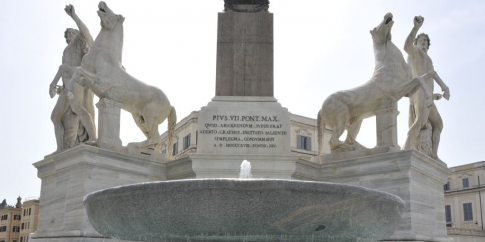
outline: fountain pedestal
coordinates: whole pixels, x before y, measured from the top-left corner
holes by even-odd
[[[39,215],[37,232],[30,235],[30,240],[37,242],[101,242],[112,241],[94,230],[89,221],[83,203],[84,195],[102,189],[129,184],[165,180],[165,164],[151,160],[119,153],[95,147],[84,145],[80,145],[76,147],[57,154],[47,156],[41,161],[33,164],[38,170],[38,177],[42,180]]]
[[[444,197],[443,185],[447,182],[447,177],[451,173],[445,163],[434,160],[414,150],[406,150],[343,160],[322,164],[321,171],[321,181],[361,186],[391,193],[400,197],[405,201],[406,207],[398,227],[392,236],[384,241],[425,241],[448,242],[453,241],[447,235],[445,222]]]

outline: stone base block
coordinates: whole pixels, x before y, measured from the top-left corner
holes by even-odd
[[[93,229],[88,219],[83,203],[84,196],[92,192],[112,187],[145,182],[166,180],[166,164],[155,161],[86,145],[80,145],[76,147],[54,155],[46,156],[45,159],[34,164],[38,171],[38,177],[42,180],[38,224],[37,232],[30,235],[30,239],[37,242],[52,241],[109,241]]]
[[[236,154],[240,155],[251,154],[274,155],[282,155],[291,154],[290,114],[286,108],[282,107],[274,97],[223,97],[217,96],[206,106],[202,108],[198,115],[198,134],[197,153],[206,154],[222,154],[229,155]]]
[[[434,160],[414,150],[406,150],[338,161],[339,162],[323,163],[322,168],[322,181],[356,185],[387,192],[397,195],[405,201],[406,205],[400,224],[395,232],[387,241],[425,241],[448,242],[453,241],[447,235],[445,222],[444,195],[443,185],[447,182],[447,177],[451,172],[447,167],[445,163]]]

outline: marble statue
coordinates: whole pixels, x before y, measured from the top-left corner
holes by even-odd
[[[374,116],[377,111],[384,108],[383,105],[388,98],[396,102],[405,95],[410,95],[420,88],[423,89],[425,105],[432,105],[431,100],[432,96],[424,82],[424,80],[431,78],[436,78],[436,73],[431,71],[421,76],[413,77],[411,71],[404,58],[400,50],[395,46],[391,40],[391,30],[394,23],[392,14],[388,13],[377,27],[370,31],[373,41],[376,68],[373,75],[369,81],[362,85],[353,89],[337,92],[329,96],[324,102],[317,118],[319,149],[319,154],[321,154],[323,147],[323,133],[326,125],[332,129],[332,134],[329,143],[332,153],[350,151],[362,147],[356,140],[363,119],[369,117]],[[347,132],[347,137],[345,142],[338,140],[346,128]]]
[[[123,42],[123,28],[124,16],[116,14],[109,8],[105,2],[101,1],[98,6],[99,10],[97,12],[101,22],[101,29],[92,46],[91,50],[83,59],[80,67],[78,67],[73,76],[74,80],[84,86],[88,87],[101,99],[108,99],[121,104],[121,108],[131,113],[136,124],[147,138],[147,140],[139,143],[130,143],[127,147],[144,148],[152,148],[157,147],[160,143],[160,137],[158,129],[158,125],[168,118],[168,122],[169,144],[171,144],[171,139],[174,135],[176,120],[176,114],[175,110],[164,93],[160,89],[148,85],[136,79],[126,72],[121,63]],[[71,94],[75,96],[76,92]],[[70,85],[68,89],[70,92]]]
[[[63,53],[62,62],[54,78],[49,87],[49,93],[52,99],[57,94],[59,95],[57,102],[52,112],[51,117],[54,127],[57,145],[57,152],[74,146],[82,142],[92,141],[96,139],[94,120],[94,116],[93,93],[88,89],[84,88],[78,84],[72,84],[71,92],[75,93],[75,99],[68,99],[64,88],[71,83],[71,79],[76,67],[80,66],[82,58],[89,50],[93,42],[93,39],[88,29],[77,15],[73,5],[69,5],[65,7],[66,13],[71,17],[78,26],[79,30],[68,28],[65,32],[65,37],[68,44]],[[58,86],[57,84],[62,77],[63,86]]]
[[[439,160],[437,153],[440,139],[440,135],[443,128],[443,122],[434,102],[430,106],[426,102],[426,94],[421,90],[417,90],[414,94],[410,96],[410,109],[409,123],[410,127],[407,136],[406,142],[402,149],[415,149],[423,151],[429,155],[434,159]],[[430,45],[430,40],[427,34],[422,33],[416,37],[418,30],[423,24],[424,18],[418,15],[414,19],[414,26],[406,40],[404,49],[408,55],[408,63],[411,69],[413,76],[419,76],[429,72],[434,72],[434,75],[424,80],[428,90],[433,91],[435,80],[443,91],[443,94],[434,94],[434,99],[439,100],[442,96],[449,101],[450,95],[449,89],[446,85],[436,73],[431,59],[427,53]],[[429,154],[429,145],[425,145],[431,140],[431,154]]]

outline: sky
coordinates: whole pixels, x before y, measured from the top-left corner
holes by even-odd
[[[272,0],[269,9],[274,15],[274,93],[279,102],[292,113],[315,118],[325,98],[334,92],[353,88],[369,80],[374,70],[374,57],[370,30],[380,23],[387,12],[393,12],[395,22],[392,31],[392,41],[403,51],[404,42],[412,28],[414,16],[420,15],[425,18],[421,31],[429,34],[431,41],[429,52],[437,72],[450,89],[451,97],[449,101],[443,99],[435,103],[444,122],[438,156],[450,167],[485,160],[485,142],[482,124],[485,119],[484,80],[482,71],[485,66],[485,2],[481,0],[454,1],[450,0],[431,1],[403,0],[388,1],[380,0],[341,0],[337,1],[317,0],[294,1],[286,0]],[[49,98],[48,89],[62,59],[62,53],[66,45],[64,34],[65,28],[76,28],[75,22],[63,11],[66,4],[73,4],[78,15],[89,29],[93,37],[97,36],[101,26],[97,12],[98,0],[59,0],[51,1],[17,0],[3,2],[0,10],[1,50],[0,63],[2,91],[0,97],[2,137],[0,148],[0,200],[7,199],[8,204],[14,204],[19,194],[22,198],[39,197],[41,181],[33,164],[56,150],[53,126],[50,116],[57,99]],[[206,105],[215,96],[217,13],[223,11],[223,0],[202,1],[198,0],[175,1],[161,0],[143,0],[139,1],[118,0],[106,2],[115,13],[124,15],[124,36],[123,65],[131,75],[144,82],[162,89],[176,109],[179,120]],[[122,111],[121,137],[123,144],[145,140],[128,113]],[[398,132],[399,145],[403,146],[408,128],[408,99],[399,100]],[[375,147],[375,118],[365,119],[357,140],[367,147]],[[166,131],[166,122],[159,126],[160,132]],[[439,86],[435,84],[435,93],[441,92]]]

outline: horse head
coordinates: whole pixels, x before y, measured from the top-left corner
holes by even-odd
[[[101,23],[101,28],[106,29],[110,30],[114,29],[117,24],[122,24],[125,18],[121,15],[115,14],[107,5],[104,1],[102,1],[98,4],[98,8],[99,10],[97,11],[99,18],[100,16]]]
[[[372,30],[370,32],[372,36],[374,42],[381,45],[386,43],[391,40],[391,30],[394,23],[392,13],[387,13],[384,17],[383,21],[376,27]]]

